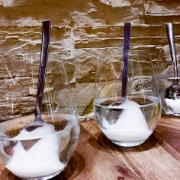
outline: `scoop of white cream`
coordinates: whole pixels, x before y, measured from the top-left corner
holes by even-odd
[[[114,124],[110,124],[104,119],[102,123],[103,127],[104,127],[102,130],[105,135],[110,139],[116,141],[130,142],[137,141],[145,141],[152,133],[152,131],[148,129],[148,128],[145,117],[144,116],[140,108],[139,109],[139,104],[133,101],[127,99],[125,102],[118,106],[123,109],[123,110],[119,116],[117,122]]]
[[[13,155],[6,167],[8,169],[14,174],[17,176],[25,178],[29,178],[46,176],[57,172],[64,169],[65,165],[61,163],[59,159],[60,147],[60,138],[59,134],[53,133],[55,128],[51,125],[47,125],[40,127],[33,131],[29,132],[24,129],[15,137],[14,136],[13,140],[19,140],[15,146],[13,148]],[[39,139],[29,150],[26,150],[20,140],[25,139],[31,139],[41,137],[43,136],[45,137]]]
[[[180,113],[180,99],[176,99],[176,100],[166,98],[165,101],[167,105],[168,106],[169,106],[174,113]]]
[[[43,137],[44,135],[48,135],[53,133],[54,131],[54,127],[53,125],[44,123],[42,127],[39,127],[32,131],[28,131],[24,128],[25,129],[22,129],[18,135],[12,138],[14,140],[20,140],[18,139],[22,140],[24,139],[26,140],[31,139],[35,139]]]

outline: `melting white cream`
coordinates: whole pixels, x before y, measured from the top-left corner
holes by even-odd
[[[65,165],[65,164],[61,163],[59,159],[60,149],[60,138],[59,134],[53,133],[55,128],[51,125],[46,124],[42,127],[40,127],[33,131],[29,132],[24,129],[15,137],[14,136],[13,140],[19,140],[15,146],[13,148],[13,155],[6,167],[8,169],[14,174],[17,176],[25,178],[41,177],[49,175],[60,171],[64,169]],[[25,139],[31,139],[41,137],[43,136],[43,138],[41,138],[28,150],[26,150],[20,140]]]
[[[102,130],[105,135],[110,139],[116,141],[126,142],[145,141],[152,133],[152,131],[148,129],[148,128],[145,117],[144,116],[140,108],[139,109],[139,104],[133,101],[129,100],[125,100],[125,102],[118,106],[123,109],[123,110],[119,117],[118,118],[117,122],[114,124],[110,124],[104,119],[102,123],[102,125],[104,128]]]
[[[165,101],[167,105],[168,106],[169,106],[174,113],[180,113],[180,99],[176,99],[176,100],[166,98]]]

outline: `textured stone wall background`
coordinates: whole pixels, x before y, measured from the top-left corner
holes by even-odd
[[[30,87],[30,82],[22,75],[22,62],[24,62],[24,56],[28,54],[38,54],[40,50],[41,38],[41,19],[51,19],[52,23],[51,36],[50,53],[63,56],[67,62],[66,66],[70,83],[78,111],[79,116],[90,116],[92,109],[94,85],[94,79],[96,68],[98,58],[102,48],[111,48],[113,52],[108,56],[111,58],[116,57],[118,52],[113,50],[121,46],[123,39],[123,22],[132,22],[131,39],[131,45],[142,49],[146,49],[152,53],[156,53],[161,52],[161,59],[168,69],[171,65],[171,60],[169,54],[169,49],[166,34],[165,23],[170,22],[174,23],[177,52],[180,52],[180,1],[172,0],[81,0],[71,0],[67,1],[61,0],[0,0],[0,79],[0,99],[1,97],[0,106],[1,119],[7,119],[2,117],[9,114],[9,118],[33,111],[35,100],[35,91],[29,88],[26,92],[21,88],[16,88],[17,92],[22,94],[22,96],[15,105],[16,109],[13,113],[10,113],[5,106],[6,96],[11,89],[12,85],[7,82],[11,78],[22,77],[20,87]],[[39,61],[33,63],[38,71]],[[19,60],[17,60],[16,55],[18,55]]]

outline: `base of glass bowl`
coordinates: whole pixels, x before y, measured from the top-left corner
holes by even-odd
[[[64,170],[60,170],[62,171],[59,171],[55,173],[42,177],[38,177],[34,178],[36,177],[32,178],[34,177],[30,178],[26,178],[18,177],[21,178],[23,180],[47,180],[52,178],[56,176],[62,172]]]
[[[112,141],[111,139],[111,142],[118,146],[127,147],[133,147],[138,146],[144,143],[146,141],[141,141],[135,142],[137,141],[133,142],[135,141],[131,142],[124,142],[120,141],[122,142]]]

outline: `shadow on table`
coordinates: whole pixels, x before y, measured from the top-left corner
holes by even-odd
[[[121,147],[114,144],[103,134],[100,134],[97,139],[97,140],[102,147],[103,145],[103,147],[112,151],[117,151],[121,152],[121,151],[125,152],[123,151],[128,151],[130,150],[132,152],[149,151],[148,150],[162,143],[162,141],[159,141],[154,135],[153,133],[142,145],[141,145],[134,147]]]
[[[83,156],[77,152],[75,151],[68,164],[68,165],[64,171],[55,177],[50,180],[65,180],[72,179],[72,180],[76,178],[83,170],[85,166],[85,161]]]

